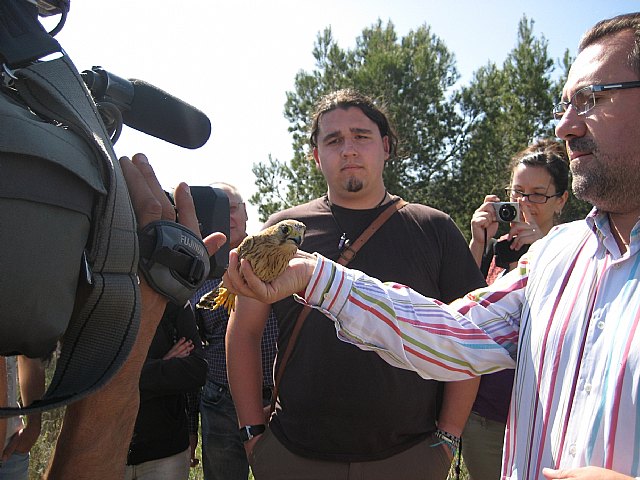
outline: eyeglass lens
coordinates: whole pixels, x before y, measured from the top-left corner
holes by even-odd
[[[518,200],[522,198],[527,198],[528,201],[532,203],[537,203],[542,204],[547,202],[549,197],[547,195],[536,193],[526,194],[517,190],[507,188],[506,191],[507,195],[513,200]]]
[[[570,105],[573,105],[578,114],[583,114],[592,109],[595,105],[595,96],[590,85],[575,92],[568,102],[561,102],[555,105],[553,111],[555,118],[559,120],[566,112]]]

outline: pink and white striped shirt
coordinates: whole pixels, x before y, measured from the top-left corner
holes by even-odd
[[[448,306],[424,297],[404,286],[392,283],[384,284],[357,271],[346,269],[320,256],[305,295],[306,301],[334,320],[340,338],[365,350],[375,351],[390,364],[417,372],[421,377],[442,380],[458,380],[507,368],[517,368],[503,453],[503,479],[537,480],[542,478],[542,467],[571,468],[589,465],[603,467],[632,476],[640,476],[640,308],[639,270],[640,222],[632,229],[630,251],[621,255],[610,229],[607,215],[593,210],[586,220],[559,226],[533,245],[516,269],[489,287],[475,291]]]

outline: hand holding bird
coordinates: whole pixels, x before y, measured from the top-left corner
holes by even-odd
[[[263,281],[270,282],[282,274],[295,254],[303,240],[306,227],[303,223],[295,220],[284,220],[254,235],[246,237],[239,246],[237,250],[239,258],[249,260],[255,274]],[[223,305],[230,314],[235,307],[235,294],[230,293],[224,286],[224,282],[221,282],[217,289],[204,295],[195,307],[200,308],[214,310]]]

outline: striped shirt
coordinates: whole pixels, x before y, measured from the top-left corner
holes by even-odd
[[[442,380],[458,380],[507,368],[515,368],[516,372],[503,453],[503,479],[537,480],[542,478],[542,468],[572,468],[593,465],[633,476],[640,476],[640,295],[638,288],[640,258],[640,222],[633,228],[629,251],[622,256],[611,231],[607,215],[593,210],[585,220],[559,226],[533,245],[514,270],[490,286],[473,292],[448,306],[422,296],[402,285],[391,283],[384,284],[360,272],[344,268],[320,256],[305,295],[306,300],[334,320],[340,338],[365,350],[375,351],[390,364],[417,372],[421,377]]]

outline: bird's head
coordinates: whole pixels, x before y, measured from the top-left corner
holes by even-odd
[[[274,225],[274,229],[276,229],[281,244],[288,243],[292,243],[299,247],[303,242],[306,226],[302,222],[288,219],[290,220],[284,220]]]

